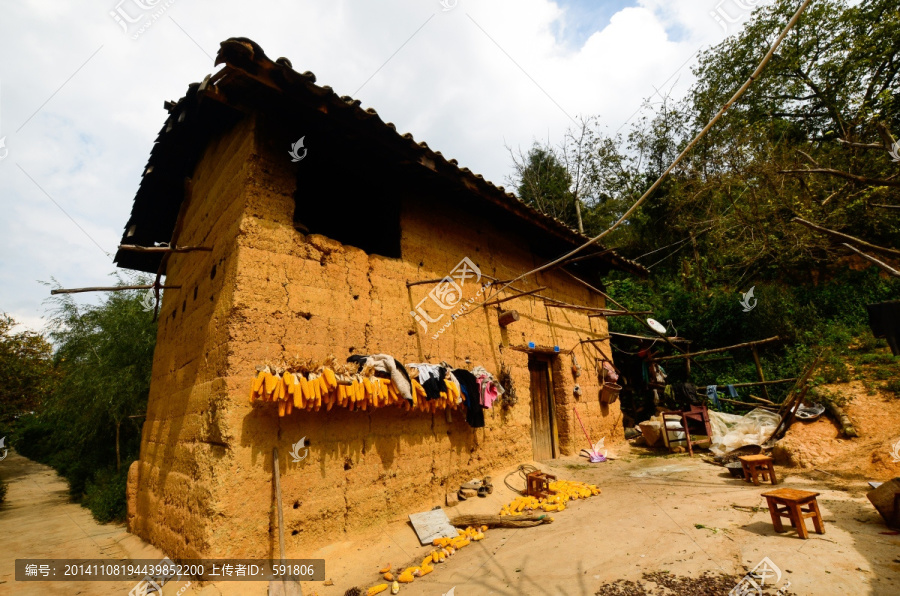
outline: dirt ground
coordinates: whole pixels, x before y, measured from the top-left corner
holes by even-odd
[[[865,481],[853,479],[846,480],[820,472],[777,467],[782,486],[818,491],[827,533],[800,540],[793,532],[775,533],[760,495],[766,489],[730,477],[724,469],[683,454],[661,457],[643,449],[618,446],[616,460],[592,465],[574,458],[551,461],[540,467],[563,478],[597,483],[603,494],[574,504],[556,515],[552,524],[529,529],[489,529],[484,540],[464,548],[429,575],[401,588],[405,596],[442,595],[455,587],[455,596],[544,594],[589,595],[616,581],[642,582],[646,591],[617,592],[605,587],[602,594],[673,594],[653,591],[654,584],[642,579],[642,574],[658,572],[687,583],[707,572],[739,577],[767,557],[783,574],[771,593],[790,582],[789,593],[809,596],[843,594],[886,596],[900,593],[900,537],[883,534],[888,530],[865,496]],[[97,525],[86,510],[67,502],[66,484],[47,468],[11,453],[0,465],[0,473],[10,483],[7,502],[0,506],[0,529],[5,557],[0,562],[0,594],[126,594],[134,585],[115,583],[15,583],[13,569],[14,559],[28,557],[121,557],[162,558],[162,553],[126,533],[121,525]],[[431,549],[420,546],[406,520],[397,519],[382,531],[344,539],[316,552],[288,553],[289,557],[324,558],[332,587],[316,581],[304,585],[305,596],[342,596],[351,586],[369,587],[379,582],[378,568],[390,562],[396,567],[420,560]],[[183,583],[165,585],[164,596],[198,594],[205,596],[265,595],[266,583],[229,582],[187,586]],[[470,499],[456,508],[458,513],[495,513],[515,495],[502,484],[504,473],[495,474],[495,493],[483,499]]]
[[[897,476],[900,468],[890,455],[894,445],[900,445],[900,430],[897,423],[900,419],[900,400],[891,393],[877,389],[870,392],[859,379],[851,382],[823,386],[819,389],[850,401],[843,409],[853,422],[860,436],[851,440],[842,438],[838,425],[825,415],[812,423],[797,422],[793,424],[780,444],[783,448],[776,452],[781,462],[808,469],[817,468],[846,477],[868,480],[886,481]]]

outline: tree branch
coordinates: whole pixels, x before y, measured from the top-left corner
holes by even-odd
[[[875,245],[854,237],[837,231],[822,227],[818,225],[798,217],[796,217],[791,220],[798,223],[815,230],[854,244],[864,247],[870,250],[897,257],[900,257],[900,250],[882,247]]]
[[[900,272],[882,261],[860,251],[854,247],[846,243],[841,244],[860,256],[877,265],[893,276],[900,278]]]
[[[790,173],[808,173],[825,174],[850,180],[858,183],[876,187],[900,187],[900,180],[884,179],[875,179],[857,175],[837,170],[826,168],[817,168],[813,169],[785,170],[779,170],[779,173],[787,174]]]

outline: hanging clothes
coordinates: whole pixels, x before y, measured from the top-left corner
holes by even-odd
[[[356,363],[360,365],[360,370],[366,366],[372,366],[376,371],[388,374],[396,387],[400,396],[412,402],[413,400],[411,391],[412,387],[411,381],[408,372],[402,365],[398,365],[392,356],[386,354],[364,355],[353,355],[348,358],[347,362]]]
[[[459,383],[461,391],[466,407],[466,420],[469,425],[474,428],[480,428],[485,426],[484,411],[479,401],[480,397],[480,389],[477,379],[473,373],[464,369],[454,369],[452,373]]]
[[[494,376],[481,366],[473,368],[472,372],[478,381],[480,391],[479,394],[479,401],[484,408],[491,408],[493,403],[506,392]]]
[[[441,366],[422,363],[423,364],[409,364],[418,370],[418,382],[422,386],[426,393],[426,401],[440,399],[440,393],[446,390],[446,386],[443,381],[446,377],[447,369]]]
[[[737,399],[739,396],[735,387],[731,384],[730,384],[726,386],[726,390],[728,394],[731,399]]]
[[[708,385],[707,388],[707,397],[710,404],[717,409],[721,408],[717,392],[717,385]]]

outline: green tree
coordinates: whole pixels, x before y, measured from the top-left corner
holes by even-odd
[[[139,428],[137,421],[144,413],[148,397],[156,335],[156,324],[143,305],[143,293],[135,291],[110,292],[99,304],[79,306],[71,296],[65,294],[51,298],[53,307],[50,313],[50,337],[56,346],[55,361],[64,379],[64,385],[47,400],[45,413],[57,422],[55,426],[58,436],[75,449],[89,449],[114,434],[116,471],[122,469],[121,436],[123,424],[127,423],[131,432]],[[148,282],[139,279],[128,281],[135,284]]]
[[[57,377],[53,363],[51,346],[41,334],[29,330],[15,331],[16,321],[6,313],[0,313],[0,428],[9,428],[18,416],[39,409],[44,397],[53,390]]]

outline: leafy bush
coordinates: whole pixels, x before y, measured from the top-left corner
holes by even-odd
[[[110,468],[99,470],[92,478],[87,481],[82,505],[88,508],[96,519],[103,523],[125,519],[127,511],[126,496],[127,475],[128,465],[124,465],[118,474],[114,469]]]

